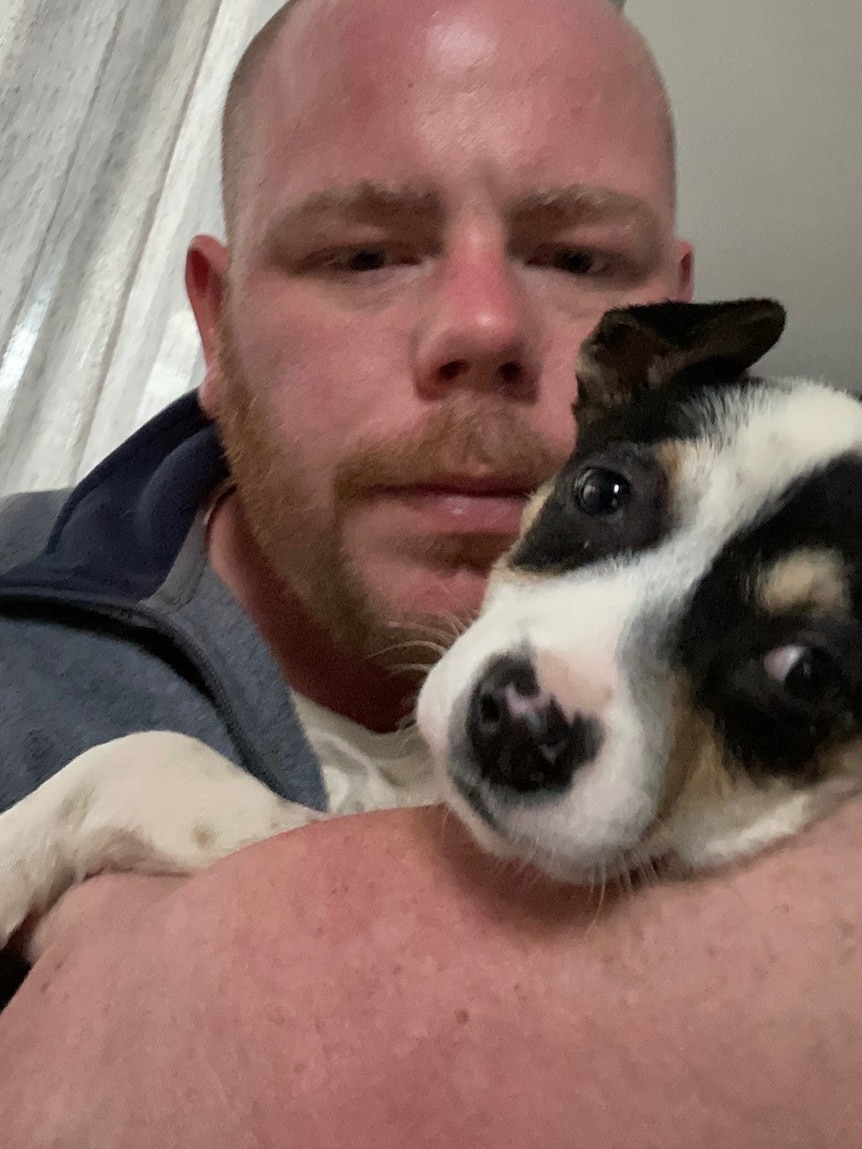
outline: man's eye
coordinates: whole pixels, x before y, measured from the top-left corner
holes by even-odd
[[[392,261],[392,253],[387,251],[385,247],[358,247],[340,252],[332,252],[325,256],[322,262],[324,268],[333,271],[377,271],[388,266]]]
[[[593,276],[604,273],[610,266],[610,261],[607,256],[593,250],[577,249],[560,249],[539,253],[532,262],[558,270],[572,276]]]
[[[554,267],[571,275],[586,275],[594,272],[600,264],[599,258],[592,252],[580,250],[558,252],[553,261]]]
[[[411,262],[403,256],[389,248],[368,246],[329,253],[321,260],[321,266],[327,270],[350,273],[366,273],[381,270],[396,264]]]

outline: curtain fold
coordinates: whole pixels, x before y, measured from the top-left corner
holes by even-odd
[[[219,192],[219,120],[230,73],[249,38],[279,5],[277,0],[28,0],[4,0],[0,20],[0,130],[4,160],[0,186],[0,492],[71,484],[154,411],[198,382],[202,373],[196,331],[183,291],[183,260],[187,241],[196,231],[222,232]]]

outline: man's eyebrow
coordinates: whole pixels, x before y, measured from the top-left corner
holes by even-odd
[[[576,184],[560,188],[533,192],[518,200],[511,208],[511,217],[516,224],[540,224],[562,226],[580,223],[596,223],[618,221],[656,228],[659,222],[654,212],[644,201],[634,196],[611,189]]]
[[[287,208],[275,221],[268,233],[273,238],[329,217],[369,223],[400,217],[421,218],[427,222],[440,222],[444,213],[442,201],[434,192],[410,187],[389,186],[369,181],[363,181],[348,186],[324,189]]]
[[[426,227],[441,227],[445,218],[445,207],[442,197],[434,191],[410,186],[393,186],[371,181],[360,181],[350,185],[323,189],[288,207],[277,216],[266,232],[265,246],[277,245],[280,239],[330,219],[371,224],[399,220],[421,223]],[[646,203],[638,198],[612,189],[577,184],[568,186],[531,192],[510,203],[506,214],[514,226],[560,228],[584,223],[623,222],[653,232],[659,228],[658,219]]]

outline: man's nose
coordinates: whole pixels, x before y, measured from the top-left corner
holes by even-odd
[[[415,371],[418,389],[425,398],[436,398],[454,388],[495,390],[516,399],[527,400],[534,395],[538,376],[537,325],[525,287],[506,252],[489,243],[467,243],[445,256],[424,300],[416,351]]]

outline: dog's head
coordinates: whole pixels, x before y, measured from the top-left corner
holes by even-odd
[[[807,380],[762,380],[747,372],[781,334],[785,313],[768,300],[708,305],[663,304],[610,312],[584,347],[579,365],[579,443],[566,465],[526,508],[520,539],[492,574],[482,615],[433,669],[419,697],[419,723],[439,766],[447,797],[486,848],[526,859],[568,880],[592,880],[662,858],[695,870],[741,856],[795,831],[862,785],[862,411],[858,400]]]

